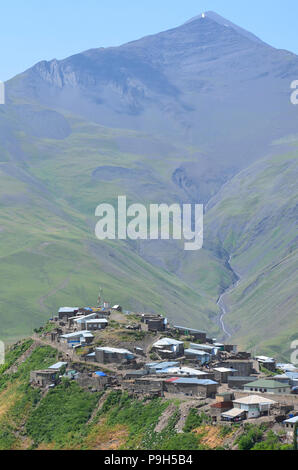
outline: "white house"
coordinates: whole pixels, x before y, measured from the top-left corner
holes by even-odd
[[[277,402],[261,396],[255,395],[251,395],[246,397],[240,398],[233,401],[234,408],[240,409],[246,412],[248,419],[257,418],[262,415],[270,415],[270,410],[273,405],[277,404]]]
[[[183,355],[184,351],[184,343],[181,341],[176,340],[172,338],[163,338],[154,343],[152,347],[156,349],[160,352],[165,354],[169,353],[169,355],[172,355],[176,357],[179,356]]]
[[[66,343],[71,348],[78,345],[82,345],[91,343],[94,337],[90,331],[86,330],[82,330],[77,332],[66,334],[60,336],[60,340],[62,343]]]

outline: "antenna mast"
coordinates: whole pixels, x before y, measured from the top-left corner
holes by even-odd
[[[97,303],[97,306],[100,307],[101,305],[102,289],[100,286],[99,291]]]

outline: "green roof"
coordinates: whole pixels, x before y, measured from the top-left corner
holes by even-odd
[[[245,384],[245,387],[267,388],[271,389],[274,388],[282,388],[289,387],[289,385],[281,383],[275,380],[259,379],[259,380]]]

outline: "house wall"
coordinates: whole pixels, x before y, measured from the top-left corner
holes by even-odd
[[[152,319],[147,322],[148,326],[148,331],[162,331],[165,329],[164,320],[165,319]]]
[[[237,380],[229,380],[229,377],[228,380],[228,384],[229,388],[234,389],[241,389],[243,390],[245,384],[249,382],[248,378],[247,377],[245,378],[237,377]],[[251,380],[251,382],[256,380],[256,377],[252,377]]]
[[[244,391],[248,391],[251,392],[253,391],[261,393],[276,394],[276,395],[290,393],[290,388],[288,387],[287,389],[286,387],[282,388],[282,387],[277,389],[275,388],[269,389],[271,388],[256,387],[252,387],[249,385],[245,386],[244,387]]]
[[[53,383],[56,381],[56,373],[54,372],[50,372],[46,373],[35,371],[31,371],[30,374],[30,382],[34,383],[40,386],[44,387]]]
[[[226,367],[236,369],[235,375],[238,376],[242,376],[246,377],[251,375],[253,372],[253,363],[250,361],[235,361],[231,360],[221,364],[222,367]]]
[[[87,388],[91,388],[98,391],[102,390],[110,383],[110,379],[108,376],[104,377],[96,377],[92,376],[91,378],[88,374],[82,374],[82,373],[76,378],[76,382],[82,387]]]
[[[108,353],[104,351],[95,349],[95,353],[96,361],[103,364],[108,363],[120,363],[125,360],[129,360],[129,359],[126,354],[121,354],[116,352],[112,353]],[[130,359],[133,360],[133,359],[134,358]]]
[[[200,396],[205,398],[210,397],[214,397],[217,391],[217,385],[215,384],[204,386],[196,384],[175,384],[175,382],[165,382],[165,388],[167,392],[172,393],[183,394],[189,396]]]
[[[127,390],[132,392],[139,393],[147,393],[158,392],[163,393],[164,389],[164,383],[161,379],[160,381],[147,379],[146,380],[142,379],[134,379],[136,380],[131,380],[123,381],[122,383],[122,387]]]
[[[228,383],[228,378],[230,374],[231,376],[231,372],[224,372],[214,371],[215,381],[217,381],[223,384],[224,383]]]

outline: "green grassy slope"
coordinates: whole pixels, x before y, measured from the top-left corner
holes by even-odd
[[[67,114],[58,116],[70,126],[66,135],[49,136],[44,128],[39,136],[17,112],[18,107],[8,106],[0,112],[1,130],[5,122],[7,130],[0,147],[0,338],[9,342],[26,335],[55,312],[60,305],[90,305],[96,302],[99,286],[103,287],[105,299],[124,305],[128,310],[144,310],[161,312],[173,320],[206,330],[213,336],[220,335],[218,297],[237,279],[227,261],[231,255],[231,265],[241,276],[241,283],[224,299],[230,311],[226,319],[238,343],[266,352],[288,354],[289,341],[297,329],[295,306],[296,265],[295,250],[295,219],[297,159],[296,152],[256,163],[228,182],[209,204],[205,220],[205,238],[203,251],[187,253],[178,242],[99,242],[94,235],[95,209],[100,202],[116,203],[118,195],[126,195],[129,202],[158,203],[189,202],[189,195],[173,181],[172,174],[182,161],[191,162],[198,158],[199,149],[183,147],[181,143],[167,141],[162,138],[133,131],[106,128]],[[264,340],[269,324],[271,329]]]
[[[99,242],[94,235],[95,218],[94,214],[96,206],[102,202],[115,202],[119,194],[126,194],[130,202],[148,201],[145,191],[150,192],[156,202],[171,202],[180,200],[179,188],[167,182],[166,163],[159,164],[157,170],[155,161],[143,155],[122,154],[117,147],[117,140],[125,135],[135,139],[142,138],[139,134],[109,129],[68,117],[73,133],[63,140],[32,137],[27,132],[19,132],[17,139],[19,149],[9,147],[0,152],[3,162],[0,166],[0,298],[1,338],[9,342],[26,335],[55,312],[60,305],[89,305],[96,302],[99,285],[103,288],[105,298],[124,305],[128,309],[152,310],[164,313],[174,320],[182,319],[187,323],[196,325],[216,333],[217,325],[213,320],[216,315],[215,291],[217,275],[209,274],[205,287],[203,279],[199,286],[195,282],[189,282],[190,275],[184,275],[183,270],[185,254],[179,245],[172,244],[170,250],[164,250],[166,243]],[[141,171],[127,179],[118,177],[103,181],[91,177],[95,169],[107,165]],[[220,267],[220,260],[211,253],[196,256],[203,266],[208,266],[208,258]],[[179,149],[175,149],[169,159],[175,167]],[[149,173],[153,188],[147,189]],[[12,119],[13,111],[6,120]]]
[[[224,299],[230,312],[224,319],[234,333],[234,339],[258,352],[280,354],[289,361],[290,344],[297,336],[298,327],[297,304],[298,264],[297,241],[297,196],[298,156],[297,145],[294,144],[292,152],[266,159],[254,165],[234,178],[221,192],[217,197],[207,216],[208,229],[215,231],[218,241],[231,256],[231,265],[240,278],[240,282]]]

